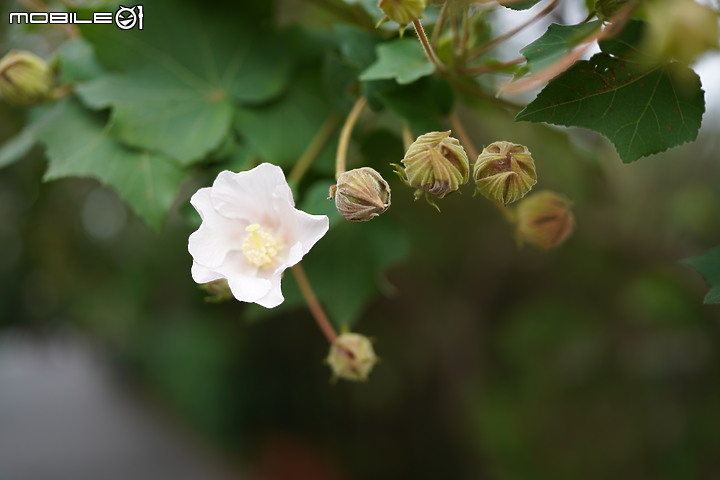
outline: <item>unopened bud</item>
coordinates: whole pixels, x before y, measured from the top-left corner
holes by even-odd
[[[415,200],[424,194],[429,203],[436,206],[432,197],[443,198],[448,194],[457,191],[461,185],[468,181],[469,173],[469,160],[458,140],[450,136],[451,131],[445,132],[431,132],[420,136],[410,145],[402,162],[405,167],[403,171],[398,165],[397,173],[408,185],[416,189],[415,194]]]
[[[354,381],[365,381],[378,360],[371,343],[367,337],[356,333],[345,333],[338,336],[332,344],[326,361],[332,370],[334,377]]]
[[[473,173],[476,185],[476,195],[481,194],[490,200],[504,204],[508,204],[520,199],[528,192],[537,181],[537,177],[534,162],[530,153],[525,146],[504,141],[499,141],[488,145],[478,157]]]
[[[702,5],[693,0],[663,0],[665,1],[649,2],[647,6],[648,28],[645,44],[647,50],[664,60],[675,59],[688,64],[694,62],[696,58],[708,50],[718,48],[718,13],[712,8],[706,5]]]
[[[386,211],[391,203],[391,191],[389,185],[377,171],[369,167],[362,167],[345,172],[338,177],[337,184],[330,188],[330,198],[334,198],[336,207],[341,215],[346,219],[352,221],[368,221]]]
[[[205,297],[205,301],[213,303],[218,303],[230,300],[234,298],[228,283],[226,279],[222,278],[201,285],[201,288],[206,291],[208,295]]]
[[[43,101],[49,96],[52,88],[52,78],[50,70],[46,62],[35,54],[25,51],[12,51],[0,60],[0,99],[8,103],[21,106],[30,106]]]
[[[426,7],[426,0],[379,0],[378,6],[387,16],[380,22],[383,23],[389,19],[403,26],[412,22],[420,17]]]
[[[528,196],[517,204],[515,215],[517,240],[520,244],[527,243],[532,245],[541,250],[549,250],[556,247],[566,240],[573,231],[575,223],[574,217],[570,208],[571,204],[566,198],[551,191],[541,191]]]

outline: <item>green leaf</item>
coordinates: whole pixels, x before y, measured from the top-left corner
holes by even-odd
[[[524,1],[510,0],[506,3],[500,2],[500,4],[507,8],[518,11],[527,10],[531,8],[542,0],[528,0]]]
[[[360,81],[394,79],[400,84],[409,84],[422,77],[430,75],[434,72],[434,67],[428,60],[422,48],[416,40],[408,38],[399,39],[384,43],[377,46],[377,60],[361,74]]]
[[[341,54],[347,65],[362,71],[366,69],[376,61],[376,47],[380,41],[377,36],[360,29],[347,25],[343,24],[336,26],[335,30],[339,40],[339,45]]]
[[[551,24],[542,36],[522,49],[521,53],[526,59],[531,72],[536,72],[542,70],[551,65],[568,53],[578,44],[591,33],[601,26],[601,21],[594,21],[588,23],[576,25],[565,25]]]
[[[161,154],[128,148],[109,136],[104,126],[103,116],[85,109],[76,101],[66,99],[59,102],[48,113],[38,133],[39,139],[45,144],[49,165],[44,177],[46,181],[67,177],[91,177],[114,189],[139,217],[156,230],[160,230],[184,178],[184,172],[169,158]]]
[[[664,151],[671,147],[695,140],[699,130],[704,109],[704,95],[699,78],[690,68],[677,64],[658,66],[649,69],[645,64],[638,64],[618,59],[602,53],[594,56],[588,61],[580,61],[545,87],[535,100],[516,116],[516,120],[548,123],[589,128],[606,136],[614,145],[623,162],[630,163],[644,156]]]
[[[60,79],[62,83],[70,83],[86,81],[94,79],[103,74],[104,70],[97,60],[95,56],[93,47],[84,39],[80,37],[69,40],[62,44],[56,53],[58,63],[60,72]]]
[[[711,289],[706,296],[704,300],[705,304],[716,303],[720,303],[720,246],[714,248],[695,257],[684,260],[682,261],[698,272],[709,285]]]
[[[427,77],[408,85],[400,85],[391,81],[384,81],[366,82],[364,86],[365,94],[373,107],[384,106],[407,122],[413,132],[422,133],[443,130],[443,118],[452,110],[454,99],[453,90],[445,80],[434,77]]]
[[[0,146],[0,169],[22,159],[32,148],[36,142],[36,132],[29,126],[23,129],[23,130]]]
[[[112,107],[111,130],[118,138],[132,146],[158,150],[177,159],[184,165],[192,164],[217,147],[228,133],[231,125],[234,102],[258,103],[270,100],[282,92],[288,83],[292,63],[286,47],[284,35],[274,31],[265,31],[258,26],[217,18],[198,12],[186,11],[176,5],[170,7],[148,4],[145,9],[145,28],[140,31],[107,30],[104,25],[83,27],[83,33],[94,46],[98,57],[104,65],[121,73],[102,77],[78,87],[78,93],[88,105],[98,108]]]
[[[295,79],[290,89],[281,97],[272,103],[259,107],[246,107],[236,109],[235,126],[250,148],[265,161],[284,167],[292,167],[331,114],[335,114],[332,103],[323,90],[323,84],[318,71],[307,71]],[[324,147],[314,164],[316,169],[330,174],[334,173],[333,160],[335,139]]]
[[[127,74],[106,75],[78,87],[77,92],[89,106],[96,108],[113,107],[109,131],[130,146],[158,150],[177,159],[182,165],[189,165],[201,159],[208,153],[218,147],[227,135],[233,116],[233,107],[224,90],[208,88],[204,90],[197,85],[191,85],[169,72],[152,68]]]

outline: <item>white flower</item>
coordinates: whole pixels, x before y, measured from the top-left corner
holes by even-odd
[[[284,301],[280,286],[283,270],[296,264],[329,229],[329,220],[327,216],[311,215],[295,208],[292,193],[280,168],[268,163],[264,163],[249,171],[237,173],[224,171],[219,174],[212,187],[202,188],[193,195],[191,202],[202,218],[202,223],[198,230],[190,235],[188,249],[193,258],[192,276],[195,281],[202,284],[223,278],[227,280],[234,297],[240,301],[257,303],[265,308],[273,308]]]

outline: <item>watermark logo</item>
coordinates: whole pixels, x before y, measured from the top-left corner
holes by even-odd
[[[114,24],[119,28],[123,30],[129,30],[135,28],[139,30],[143,29],[143,5],[136,5],[132,7],[127,7],[120,5],[116,12],[94,12],[90,18],[86,17],[84,18],[73,12],[9,12],[9,24]]]

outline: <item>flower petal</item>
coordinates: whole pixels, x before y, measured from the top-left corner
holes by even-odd
[[[260,299],[266,296],[272,287],[271,281],[267,278],[257,275],[257,268],[250,267],[242,252],[234,251],[229,253],[224,263],[218,270],[227,280],[234,297],[239,301],[250,302],[256,302]]]
[[[194,261],[191,270],[192,277],[195,282],[199,284],[202,284],[214,281],[219,279],[224,278],[221,274]]]
[[[269,206],[274,204],[277,199],[294,207],[294,202],[291,191],[280,168],[268,163],[264,163],[249,171],[237,173],[226,171],[220,173],[213,184],[212,191],[212,201],[215,209],[221,214],[230,218],[239,218],[248,220],[252,223],[258,222],[260,217],[267,216]]]
[[[191,203],[200,214],[203,220],[200,228],[189,236],[188,249],[195,262],[212,269],[220,265],[231,250],[240,248],[244,233],[244,229],[248,225],[247,221],[240,221],[221,216],[212,206],[210,188],[202,188],[191,197]]]
[[[279,270],[269,279],[271,287],[266,295],[254,302],[266,308],[273,308],[279,305],[285,300],[281,290],[281,286],[282,270]]]

